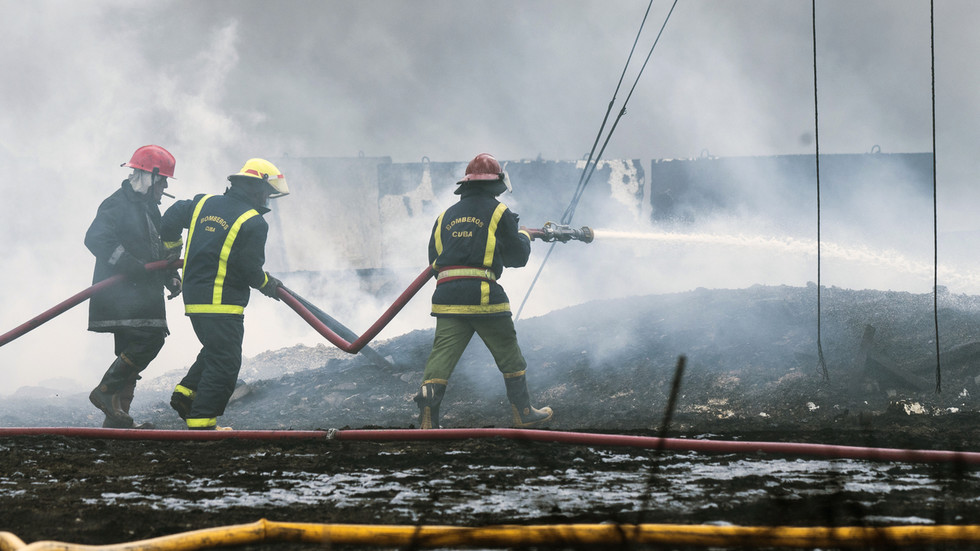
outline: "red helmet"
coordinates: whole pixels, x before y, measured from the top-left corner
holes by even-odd
[[[175,157],[162,147],[155,145],[149,145],[138,148],[134,153],[130,161],[119,166],[133,168],[143,170],[149,172],[156,172],[161,175],[170,178],[174,177]]]
[[[465,175],[460,182],[478,180],[498,180],[503,178],[503,172],[499,163],[491,154],[485,153],[481,153],[471,160],[467,166],[465,171]]]

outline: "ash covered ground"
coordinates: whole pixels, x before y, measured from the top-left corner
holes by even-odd
[[[940,293],[937,301],[943,391],[936,393],[936,326],[932,294],[828,288],[821,293],[820,347],[817,342],[817,299],[815,287],[758,286],[737,290],[696,290],[683,293],[636,297],[588,303],[518,322],[518,335],[528,363],[528,382],[536,405],[551,405],[557,413],[549,428],[558,430],[651,431],[661,427],[679,356],[687,357],[672,429],[679,433],[727,430],[863,430],[887,423],[897,414],[904,424],[922,418],[953,423],[980,410],[980,297]],[[415,331],[371,346],[391,364],[376,366],[369,357],[344,354],[328,343],[269,351],[244,361],[240,387],[220,422],[241,429],[410,428],[417,422],[417,409],[412,399],[418,388],[434,330]],[[475,337],[452,377],[442,409],[445,428],[507,426],[511,423],[502,380],[483,344]],[[87,402],[87,390],[76,394],[26,387],[0,404],[0,426],[100,426],[101,414]],[[167,403],[173,387],[185,371],[179,368],[159,378],[139,382],[132,416],[163,429],[183,427]],[[824,378],[817,352],[823,352],[828,378]]]
[[[913,465],[739,454],[656,453],[646,450],[491,440],[443,442],[140,442],[47,437],[0,438],[0,530],[13,532],[28,542],[40,539],[106,544],[267,518],[280,521],[476,525],[507,523],[650,522],[817,525],[970,523],[980,513],[978,473],[965,465]],[[816,287],[759,286],[738,290],[706,290],[588,303],[520,322],[517,329],[528,363],[529,384],[536,403],[554,408],[553,430],[660,435],[679,356],[687,358],[668,437],[811,442],[848,445],[976,451],[980,401],[980,297],[940,293],[937,301],[943,390],[936,393],[936,350],[933,294],[823,289],[820,344],[818,348]],[[240,388],[220,423],[243,429],[411,428],[418,422],[414,397],[431,343],[432,330],[420,330],[373,346],[391,364],[378,366],[363,356],[346,356],[327,346],[287,348],[246,359]],[[474,340],[452,378],[443,407],[443,427],[508,427],[510,420],[502,381],[483,345]],[[39,389],[25,389],[0,404],[0,426],[100,426],[102,416],[87,403],[86,394],[49,396]],[[180,371],[139,384],[133,416],[164,430],[183,426],[166,402]],[[817,351],[822,351],[828,377],[824,378]]]

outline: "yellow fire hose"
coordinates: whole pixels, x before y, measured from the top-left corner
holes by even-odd
[[[430,548],[435,547],[508,547],[565,545],[606,546],[626,543],[715,547],[793,547],[797,548],[890,546],[895,547],[929,544],[949,544],[980,543],[980,525],[916,525],[873,527],[851,526],[847,527],[731,526],[663,524],[604,524],[506,525],[479,527],[287,523],[261,520],[254,523],[199,530],[140,541],[102,546],[82,545],[51,541],[38,541],[28,545],[10,532],[0,532],[0,551],[65,551],[97,549],[107,551],[182,551],[267,542],[287,542],[316,544]]]

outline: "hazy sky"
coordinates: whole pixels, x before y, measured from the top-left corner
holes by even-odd
[[[390,156],[396,162],[463,161],[486,149],[502,159],[579,159],[589,152],[648,4],[646,0],[473,0],[260,1],[0,0],[6,35],[0,57],[6,76],[0,80],[0,159],[7,172],[0,222],[5,237],[6,265],[0,297],[0,331],[6,331],[90,284],[92,259],[81,240],[98,204],[127,174],[119,167],[140,144],[157,143],[176,154],[176,179],[169,190],[179,197],[224,190],[225,178],[251,156]],[[603,157],[644,159],[804,154],[814,152],[814,80],[811,1],[804,0],[680,0]],[[927,152],[932,150],[930,10],[925,0],[819,0],[816,12],[820,150],[824,153]],[[941,230],[975,232],[977,154],[980,2],[935,1],[936,138]],[[111,360],[110,338],[85,332],[85,304],[0,350],[0,394],[51,376],[67,375],[93,384]],[[198,348],[177,302],[168,305],[174,337],[152,373],[185,368]],[[656,1],[612,113],[617,113],[672,3]],[[246,354],[292,343],[283,331],[247,321]],[[254,334],[275,331],[277,339],[256,339]]]

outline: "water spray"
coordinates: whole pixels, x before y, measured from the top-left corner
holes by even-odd
[[[615,241],[647,242],[652,246],[684,247],[691,246],[718,246],[793,255],[813,256],[817,254],[816,244],[812,240],[795,238],[790,236],[774,237],[758,235],[707,233],[703,232],[679,233],[668,231],[637,231],[594,228],[590,230],[593,237],[604,243]],[[823,257],[845,262],[881,268],[892,274],[905,274],[925,281],[932,276],[934,268],[932,264],[911,258],[897,250],[880,250],[861,245],[846,245],[830,242],[822,242]],[[972,293],[974,289],[980,288],[980,277],[975,272],[941,264],[937,270],[949,287]]]

